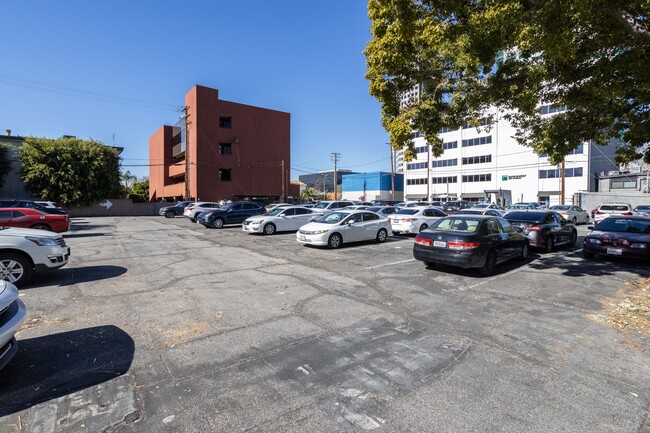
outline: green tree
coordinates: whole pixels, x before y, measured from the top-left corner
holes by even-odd
[[[138,181],[133,182],[132,187],[132,194],[137,196],[143,201],[149,201],[149,179],[145,178],[144,180]]]
[[[300,196],[302,201],[308,201],[312,199],[316,194],[316,192],[313,187],[308,186],[303,190],[301,191]]]
[[[121,196],[120,171],[120,159],[115,150],[96,141],[73,138],[49,139],[45,138],[27,137],[20,150],[21,175],[28,189],[39,196],[68,205],[87,205],[105,198]]]
[[[408,147],[404,157],[410,160],[415,154],[410,134],[413,129],[421,131],[432,146],[434,156],[442,155],[442,143],[436,133],[443,127],[458,128],[466,121],[476,125],[489,107],[498,106],[517,129],[516,140],[550,156],[553,163],[557,163],[581,143],[591,140],[604,145],[612,139],[622,139],[626,144],[619,148],[618,159],[622,162],[643,158],[650,163],[650,150],[642,148],[650,136],[650,31],[650,3],[646,0],[595,0],[591,1],[489,0],[464,1],[414,0],[370,0],[368,5],[372,37],[365,50],[370,91],[382,104],[382,121],[395,148]],[[540,117],[539,103],[567,106],[568,110],[553,116]],[[402,95],[421,84],[422,97],[400,105]]]
[[[127,171],[121,174],[121,179],[125,188],[127,192],[131,191],[131,189],[133,182],[137,180],[137,176],[132,175],[130,171],[128,169]]]
[[[0,143],[0,188],[4,186],[5,177],[11,170],[10,152],[10,148],[8,145]]]

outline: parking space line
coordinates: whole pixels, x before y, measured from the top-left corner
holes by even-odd
[[[524,266],[519,267],[503,274],[498,275],[471,285],[462,287],[458,290],[465,290],[472,289],[476,287],[503,277],[511,275],[515,273],[519,272],[524,269],[528,269],[528,266],[524,265]]]
[[[390,266],[394,265],[401,264],[409,262],[415,261],[417,260],[413,258],[413,259],[404,260],[390,263],[372,266],[370,267],[366,267],[366,269],[373,269],[382,267],[386,266]]]

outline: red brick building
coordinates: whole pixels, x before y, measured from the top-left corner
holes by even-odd
[[[218,90],[196,85],[184,96],[187,109],[187,132],[185,119],[181,119],[175,126],[163,126],[149,139],[150,177],[150,200],[177,200],[186,199],[189,186],[189,199],[212,200],[228,199],[235,200],[247,198],[255,199],[280,200],[289,195],[290,149],[290,114],[286,113],[222,100],[218,99]],[[186,184],[186,175],[189,179],[189,185]],[[189,160],[189,170],[185,165]]]

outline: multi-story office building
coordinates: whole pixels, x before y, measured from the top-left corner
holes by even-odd
[[[334,172],[333,170],[301,175],[299,177],[299,181],[319,192],[319,193],[334,194],[335,183],[336,185],[337,197],[340,197],[342,180],[344,175],[355,174],[357,173],[347,169],[338,169],[336,176],[336,184],[334,180]]]
[[[244,198],[274,200],[289,196],[290,146],[290,114],[283,112],[226,101],[219,99],[218,90],[196,85],[185,96],[187,122],[183,119],[173,126],[164,125],[149,139],[150,161],[150,200],[170,200],[184,198],[207,200],[231,199],[235,200]]]
[[[532,148],[518,144],[514,138],[515,128],[495,110],[483,120],[479,128],[466,125],[459,129],[445,129],[440,131],[444,152],[439,158],[433,158],[425,139],[414,132],[417,158],[405,164],[405,199],[410,200],[418,199],[445,200],[461,199],[473,201],[487,201],[505,204],[520,202],[546,202],[556,204],[561,203],[562,179],[560,166],[551,165],[549,156],[536,154]],[[570,203],[575,192],[597,190],[597,178],[600,173],[616,170],[615,155],[617,143],[602,147],[587,141],[565,158],[565,175],[564,202]],[[540,107],[541,115],[551,115],[565,108],[547,105]]]

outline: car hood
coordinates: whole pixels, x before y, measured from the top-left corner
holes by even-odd
[[[595,230],[590,233],[587,236],[591,238],[605,239],[618,240],[626,240],[636,242],[650,242],[650,235],[642,233],[616,232],[611,232],[605,231]]]
[[[0,279],[0,311],[12,304],[18,297],[18,291],[16,287],[11,283]]]
[[[300,227],[300,230],[314,231],[321,230],[330,230],[340,226],[340,223],[332,224],[323,223],[317,222],[312,222]]]
[[[31,237],[56,239],[62,236],[60,234],[47,231],[41,230],[22,228],[17,228],[12,227],[0,230],[0,236],[20,237],[24,237],[29,236]]]
[[[279,218],[275,216],[263,215],[257,215],[246,218],[246,221],[254,222],[255,221],[260,221],[266,219],[275,219]]]

